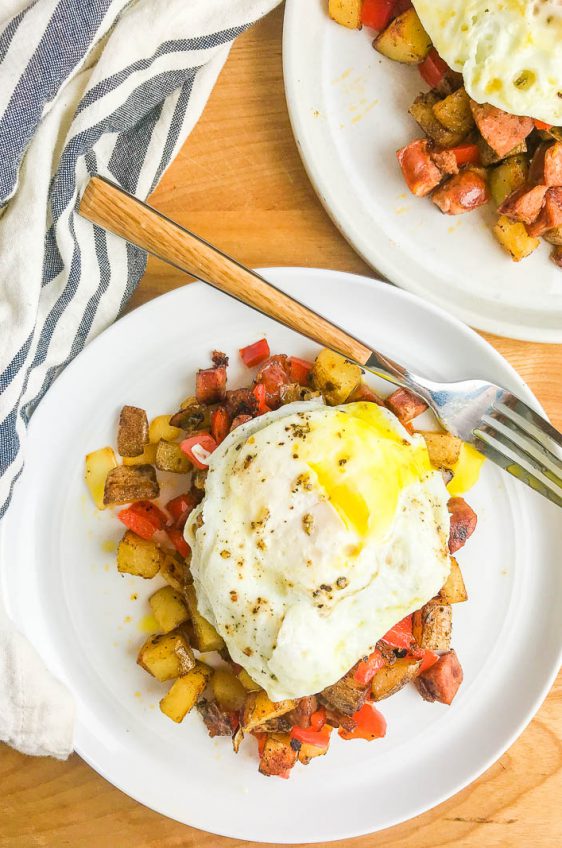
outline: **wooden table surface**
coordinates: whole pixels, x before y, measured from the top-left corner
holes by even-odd
[[[281,52],[282,12],[280,8],[237,41],[203,117],[154,194],[152,204],[252,267],[284,265],[325,267],[372,275],[371,271],[339,234],[322,208],[306,176],[292,136],[283,91]],[[336,844],[352,848],[461,846],[465,848],[550,848],[562,844],[562,709],[561,676],[537,715],[514,746],[475,783],[442,805],[410,822],[378,834]],[[150,811],[109,785],[76,755],[63,763],[49,759],[28,758],[2,746],[0,750],[0,848],[34,848],[38,846],[84,848],[135,848],[193,846],[208,848],[249,845],[195,831]],[[558,428],[562,427],[562,347],[517,342],[489,336],[491,343],[509,360],[529,384]],[[185,282],[179,272],[152,260],[132,302],[133,307]],[[322,815],[320,799],[315,815]]]

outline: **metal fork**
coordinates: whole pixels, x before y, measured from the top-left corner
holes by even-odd
[[[556,504],[562,507],[562,435],[547,421],[512,393],[493,384],[478,380],[449,383],[434,382],[417,375],[375,350],[273,286],[257,274],[109,181],[94,176],[85,189],[79,211],[83,216],[183,271],[215,287],[319,343],[331,348],[375,375],[414,392],[428,404],[446,430],[473,445],[493,462]]]

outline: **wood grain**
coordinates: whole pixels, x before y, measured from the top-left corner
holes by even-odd
[[[262,312],[316,342],[334,349],[362,365],[366,364],[371,354],[370,349],[336,326],[279,290],[259,276],[189,231],[106,180],[94,176],[88,184],[81,201],[79,211],[86,218],[163,260]]]
[[[373,275],[371,271],[339,235],[317,199],[307,179],[292,138],[283,93],[281,63],[281,13],[280,9],[238,41],[200,122],[150,200],[158,208],[251,267],[287,265],[326,267]],[[562,844],[560,801],[562,794],[562,681],[560,677],[537,716],[510,750],[476,782],[445,803],[410,822],[381,833],[330,845],[348,848],[552,848]],[[75,755],[67,762],[28,758],[2,746],[0,750],[0,848],[217,848],[234,848],[251,844],[200,833],[147,810],[111,786]],[[488,340],[507,358],[529,384],[557,426],[562,428],[562,347],[530,344],[487,336]],[[153,259],[132,301],[131,308],[169,289],[185,284],[185,276]],[[322,798],[311,814],[322,815]]]

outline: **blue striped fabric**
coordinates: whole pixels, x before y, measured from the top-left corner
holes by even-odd
[[[144,0],[35,0],[22,9],[22,0],[2,0],[0,24],[0,519],[6,510],[22,468],[27,423],[42,396],[65,365],[96,335],[118,316],[145,270],[145,254],[79,218],[75,212],[79,195],[90,174],[103,174],[144,199],[153,189],[198,118],[235,37],[280,1],[276,0]]]

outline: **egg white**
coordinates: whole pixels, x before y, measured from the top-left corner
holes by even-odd
[[[441,474],[430,468],[423,438],[410,435],[390,412],[368,403],[326,408],[318,401],[291,404],[247,423],[230,434],[211,457],[204,501],[192,514],[184,532],[193,552],[191,567],[201,613],[212,622],[226,642],[230,654],[274,700],[300,697],[317,692],[339,680],[395,623],[425,603],[439,591],[449,573],[447,492]]]
[[[557,0],[413,0],[414,6],[437,51],[453,69],[462,72],[467,92],[478,103],[488,103],[513,114],[531,117],[557,126],[562,124],[562,4]]]

